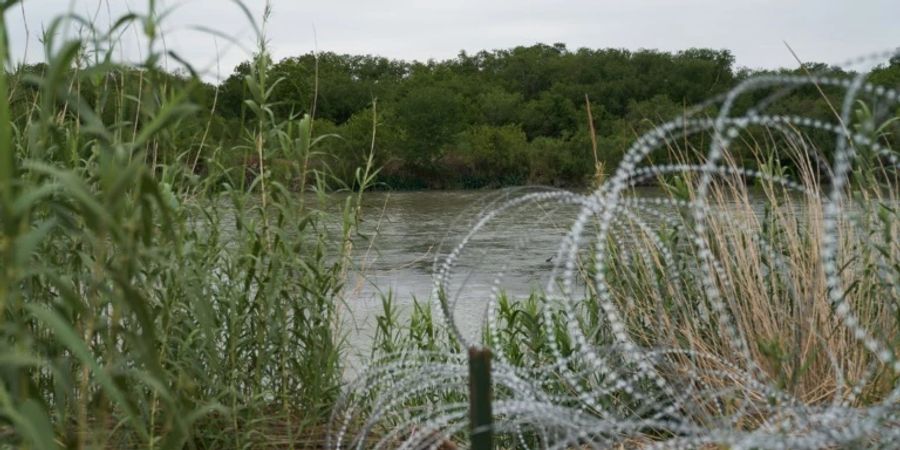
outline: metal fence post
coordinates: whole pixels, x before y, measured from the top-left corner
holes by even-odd
[[[493,450],[493,429],[491,375],[491,353],[489,349],[483,348],[477,348],[473,346],[469,348],[470,434],[471,446],[472,450]]]

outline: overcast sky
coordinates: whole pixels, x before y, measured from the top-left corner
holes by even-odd
[[[738,65],[754,68],[792,67],[797,64],[783,43],[787,42],[804,61],[838,63],[855,56],[895,48],[900,44],[900,0],[542,0],[461,0],[453,1],[371,0],[272,0],[274,12],[267,30],[275,60],[316,50],[420,60],[453,58],[463,49],[471,54],[483,49],[496,49],[536,43],[566,43],[571,50],[579,47],[676,50],[692,47],[703,47],[732,50]],[[193,30],[191,26],[199,25],[215,29],[235,38],[248,48],[254,47],[253,29],[245,15],[231,0],[161,0],[162,7],[178,9],[164,24],[166,44],[215,80],[217,44],[222,78],[228,75],[236,64],[247,58],[249,52],[209,33]],[[95,16],[101,25],[129,10],[145,12],[147,0],[24,0],[24,12],[18,7],[6,13],[14,57],[20,60],[26,52],[26,23],[31,36],[27,46],[28,60],[42,59],[38,35],[53,16],[72,8],[76,13]],[[126,58],[138,58],[134,31],[125,36]],[[261,15],[265,0],[246,0],[247,5],[257,17]]]

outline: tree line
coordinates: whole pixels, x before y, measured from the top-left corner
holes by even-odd
[[[676,52],[580,48],[574,51],[559,43],[551,45],[541,44],[467,54],[461,51],[456,58],[439,61],[403,61],[368,55],[345,55],[326,52],[286,58],[270,64],[271,113],[278,119],[313,117],[313,135],[325,137],[317,141],[311,162],[339,184],[352,188],[356,168],[366,164],[371,152],[381,186],[397,189],[472,188],[530,184],[576,187],[590,184],[599,167],[613,168],[636,137],[654,126],[678,117],[689,107],[725,92],[746,78],[762,73],[851,75],[838,68],[812,62],[791,70],[759,71],[736,67],[734,56],[728,50],[690,49]],[[261,165],[251,148],[241,144],[254,127],[246,80],[254,68],[253,60],[242,63],[218,86],[202,83],[188,74],[145,73],[140,71],[124,71],[118,80],[94,80],[95,101],[102,101],[103,83],[117,83],[138,96],[141,83],[197,84],[191,95],[205,109],[197,112],[195,123],[184,123],[185,147],[159,150],[153,157],[163,160],[180,152],[196,152],[191,172],[222,177],[230,183],[246,182]],[[840,92],[826,86],[820,89],[807,87],[784,94],[772,112],[824,117],[831,114],[828,98]],[[892,87],[900,86],[900,57],[879,65],[869,77],[872,82]],[[738,110],[750,107],[763,99],[765,93],[739,98]],[[90,100],[90,82],[81,92]],[[25,71],[40,71],[40,65],[25,67]],[[809,139],[832,139],[812,133]],[[596,136],[596,155],[590,137]]]

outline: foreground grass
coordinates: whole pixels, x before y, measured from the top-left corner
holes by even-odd
[[[346,196],[336,228],[326,229],[318,203],[273,179],[269,161],[279,160],[278,171],[290,171],[288,178],[326,190],[324,172],[310,170],[307,162],[315,144],[307,117],[275,122],[271,114],[269,63],[261,29],[259,56],[245,80],[254,117],[241,131],[246,149],[217,148],[191,125],[199,111],[190,98],[200,82],[196,77],[174,84],[155,65],[167,55],[155,52],[157,17],[152,4],[148,16],[125,16],[110,30],[91,29],[90,40],[56,41],[54,31],[81,18],[58,19],[49,25],[46,44],[48,62],[45,74],[0,73],[0,97],[16,99],[0,102],[0,414],[0,445],[21,448],[301,448],[321,442],[321,426],[340,390],[342,341],[337,326],[337,304],[347,268],[358,195]],[[147,44],[139,92],[125,91],[122,74],[135,70],[115,63],[116,35],[128,26],[144,30]],[[196,178],[193,173],[201,151],[214,156],[200,162],[216,168],[218,154],[250,149],[260,165],[252,176]],[[186,148],[175,162],[158,159],[159,149]],[[246,185],[217,184],[220,179],[246,180]],[[7,43],[0,41],[0,56],[7,56]],[[369,172],[359,171],[363,187]]]

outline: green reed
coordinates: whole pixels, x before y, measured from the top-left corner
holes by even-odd
[[[196,117],[213,117],[193,100],[205,88],[190,66],[183,65],[190,76],[176,78],[158,68],[167,55],[155,50],[161,14],[151,0],[149,15],[128,14],[103,31],[76,15],[51,22],[44,41],[47,59],[42,71],[27,73],[10,65],[6,40],[0,40],[0,96],[10,99],[0,103],[0,427],[0,446],[35,448],[301,448],[321,440],[320,427],[340,389],[343,343],[337,315],[360,196],[347,196],[338,229],[328,229],[322,201],[297,194],[291,180],[315,181],[322,192],[328,175],[306,163],[317,142],[308,116],[276,121],[272,114],[269,70],[263,27],[253,69],[245,81],[252,118],[241,124],[240,145],[233,147],[208,141]],[[115,63],[117,35],[131,26],[143,31],[147,46],[144,60],[137,66]],[[242,174],[220,162],[236,153],[255,156],[259,168]],[[63,40],[56,34],[69,22],[90,30],[88,39]],[[198,161],[208,173],[197,177]],[[3,2],[3,13],[17,2]],[[371,166],[360,177],[370,180]]]

